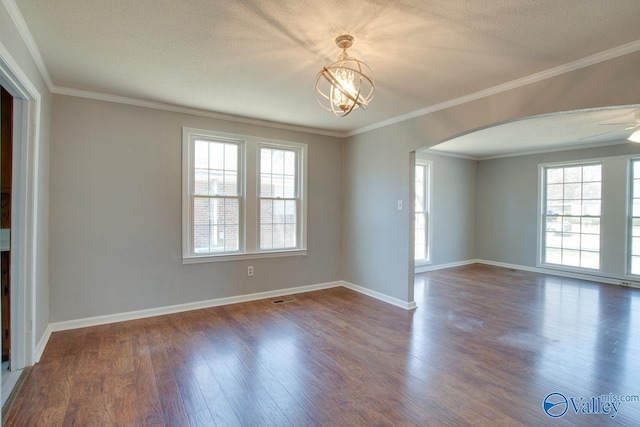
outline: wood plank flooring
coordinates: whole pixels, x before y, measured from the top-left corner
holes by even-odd
[[[398,426],[487,426],[640,425],[640,402],[622,402],[615,417],[605,414],[576,414],[569,400],[604,395],[640,395],[640,290],[477,265],[416,275],[416,310],[409,312],[342,288],[295,295],[296,301],[275,305],[265,300],[70,331],[53,333],[39,365],[34,366],[6,422],[5,426]],[[566,414],[554,419],[543,411],[543,399],[554,391],[568,398]],[[557,415],[562,405],[549,410]]]

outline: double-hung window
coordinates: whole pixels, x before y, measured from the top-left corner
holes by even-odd
[[[292,142],[274,141],[251,137],[184,128],[183,133],[183,262],[187,263],[261,257],[268,256],[304,255],[306,250],[306,145]]]
[[[629,208],[630,223],[628,228],[629,232],[629,274],[634,275],[640,275],[640,159],[631,159],[631,202]]]
[[[541,260],[543,264],[595,270],[599,270],[601,265],[600,256],[601,238],[600,234],[602,187],[602,163],[585,163],[560,166],[545,166],[541,168],[543,197],[542,198],[541,239],[542,243]]]
[[[259,246],[261,250],[272,250],[297,248],[299,231],[298,232],[300,203],[299,175],[297,163],[300,156],[296,148],[279,147],[261,144],[259,148],[260,160],[259,201],[260,219],[259,223],[260,229],[260,241]]]
[[[415,238],[414,259],[417,264],[428,264],[430,260],[430,185],[431,178],[430,169],[431,162],[417,161],[415,167],[415,215],[414,222]]]

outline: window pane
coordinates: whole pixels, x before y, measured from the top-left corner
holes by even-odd
[[[297,205],[296,201],[289,200],[285,202],[285,215],[284,222],[288,224],[296,224],[297,222]]]
[[[582,167],[578,166],[579,167],[568,167],[564,168],[564,182],[567,183],[574,183],[581,182],[582,180]]]
[[[550,184],[560,183],[564,182],[563,173],[563,168],[548,168],[547,171],[547,183]]]
[[[283,186],[284,188],[283,197],[288,198],[294,198],[296,194],[295,181],[295,176],[291,175],[285,175],[283,178]]]
[[[586,200],[588,201],[583,201],[582,206],[582,216],[601,216],[601,204],[600,200]]]
[[[601,199],[601,185],[600,181],[595,183],[587,183],[583,184],[583,191],[582,189],[584,199]]]
[[[554,232],[547,232],[546,235],[546,247],[551,248],[549,247],[558,248],[562,248],[562,234]]]
[[[640,218],[634,218],[632,221],[632,236],[636,236],[640,237]]]
[[[209,169],[195,169],[194,178],[194,195],[205,195],[209,194]]]
[[[633,198],[640,198],[640,179],[634,179],[633,182]]]
[[[260,197],[273,197],[273,187],[271,181],[271,174],[262,173],[260,176]]]
[[[549,201],[546,207],[546,211],[547,215],[562,215],[564,211],[564,202]]]
[[[282,175],[284,174],[284,152],[281,150],[272,150],[272,173]]]
[[[633,237],[632,240],[632,255],[636,256],[640,256],[640,237]]]
[[[583,233],[598,234],[600,233],[600,219],[598,218],[582,218],[581,223],[581,230]]]
[[[581,199],[582,197],[582,184],[578,183],[574,183],[570,184],[565,184],[564,187],[564,199],[567,200],[574,200]]]
[[[296,169],[295,164],[296,162],[295,157],[295,153],[292,151],[285,151],[285,168],[284,173],[287,175],[295,175],[296,173]]]
[[[563,199],[564,190],[563,189],[564,185],[562,184],[553,184],[551,185],[547,185],[547,199],[551,200],[556,199]]]
[[[210,198],[194,198],[194,214],[193,221],[194,225],[198,226],[209,225],[210,221]]]
[[[640,217],[640,199],[635,199],[633,200],[632,215],[634,217]]]
[[[640,257],[634,256],[632,256],[631,261],[631,274],[638,275],[640,275]]]
[[[224,169],[230,171],[237,171],[238,159],[238,146],[234,144],[225,144],[224,149],[225,149],[224,154],[225,158]]]
[[[561,257],[562,252],[561,249],[551,248],[546,248],[545,253],[545,261],[546,263],[557,264],[561,264],[562,262],[562,255]]]
[[[271,172],[271,162],[272,160],[271,151],[272,150],[263,148],[260,150],[261,156],[261,160],[260,164],[261,172],[265,174],[270,174]]]
[[[581,261],[580,266],[584,268],[596,269],[600,269],[600,258],[598,252],[586,252],[582,251],[581,254]]]
[[[566,249],[580,249],[580,234],[570,233],[563,233],[562,238],[562,247]]]
[[[589,235],[583,234],[581,237],[581,245],[580,249],[583,250],[599,252],[600,248],[600,235]]]
[[[573,266],[580,267],[580,251],[576,250],[562,249],[562,264],[568,266]]]
[[[583,181],[586,182],[598,181],[602,181],[601,174],[602,169],[601,165],[592,165],[588,166],[583,166]]]
[[[214,142],[209,142],[209,163],[208,168],[211,169],[224,170],[224,159],[225,161],[224,153],[226,144],[222,143]]]
[[[196,140],[194,150],[194,167],[197,169],[209,169],[208,160],[208,155],[209,143],[206,141]]]

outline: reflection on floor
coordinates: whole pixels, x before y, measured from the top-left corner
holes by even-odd
[[[52,334],[41,360],[28,376],[5,426],[48,425],[344,425],[556,426],[571,425],[640,425],[640,361],[640,290],[478,265],[419,274],[416,279],[416,311],[406,311],[341,287],[296,295],[295,301],[277,305],[264,300]]]

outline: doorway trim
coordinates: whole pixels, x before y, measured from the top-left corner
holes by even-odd
[[[14,117],[13,180],[12,191],[15,195],[12,216],[11,248],[12,256],[11,263],[12,287],[11,306],[16,308],[11,312],[12,334],[11,364],[13,370],[19,370],[36,363],[39,356],[36,351],[36,304],[35,283],[37,275],[37,251],[39,247],[38,230],[38,172],[41,108],[41,95],[4,45],[0,41],[0,83],[14,98]]]

